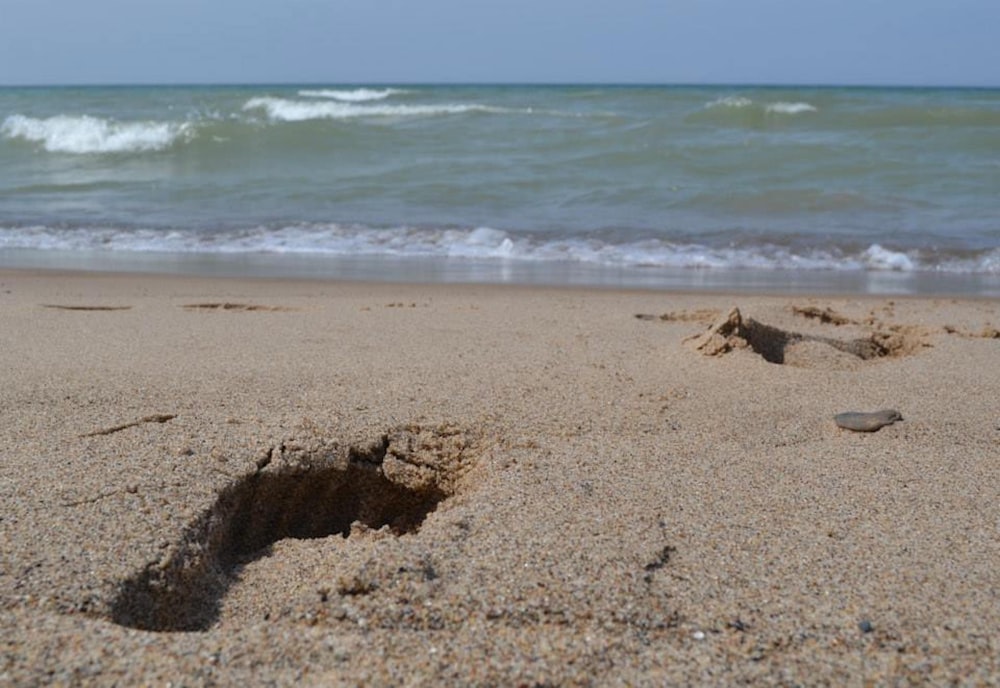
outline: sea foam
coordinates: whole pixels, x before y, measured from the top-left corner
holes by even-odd
[[[877,244],[872,244],[862,255],[865,266],[872,269],[903,271],[913,271],[917,267],[913,259],[905,253],[888,250]]]
[[[16,114],[7,117],[0,127],[0,133],[11,139],[20,139],[35,143],[41,143],[45,150],[51,152],[78,154],[143,152],[162,150],[191,135],[193,129],[191,123],[147,122],[120,122],[89,116],[75,116],[61,115],[48,118],[34,118]]]

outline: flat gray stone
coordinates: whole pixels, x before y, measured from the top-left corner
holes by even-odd
[[[844,412],[834,416],[835,423],[842,428],[859,432],[873,432],[902,419],[900,412],[891,408],[873,412]]]

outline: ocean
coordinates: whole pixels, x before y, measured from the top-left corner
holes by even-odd
[[[658,288],[1000,296],[1000,89],[958,89],[702,86],[386,86],[248,85],[0,88],[0,266],[20,266],[355,279],[536,283]]]

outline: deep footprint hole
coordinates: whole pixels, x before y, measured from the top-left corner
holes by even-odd
[[[150,631],[208,631],[219,619],[222,601],[244,565],[270,554],[272,544],[287,538],[312,539],[338,535],[349,538],[352,524],[359,522],[372,529],[388,527],[395,536],[418,531],[427,516],[450,494],[437,480],[417,481],[415,486],[388,477],[384,469],[390,446],[389,435],[369,447],[349,447],[346,451],[322,452],[307,457],[306,465],[272,466],[244,478],[223,490],[212,507],[187,528],[182,538],[166,561],[152,563],[123,583],[110,608],[110,619],[119,625]],[[397,449],[390,459],[405,463],[408,457]]]

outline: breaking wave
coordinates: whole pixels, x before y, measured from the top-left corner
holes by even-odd
[[[952,103],[928,102],[900,102],[874,107],[856,108],[847,102],[823,108],[823,126],[859,130],[901,127],[924,128],[955,127],[973,127],[994,128],[1000,126],[1000,108],[993,103],[960,102]],[[692,114],[692,118],[725,125],[748,125],[761,124],[773,115],[806,115],[820,113],[820,107],[806,101],[757,101],[747,97],[730,95],[704,103],[701,110]]]
[[[302,101],[271,97],[256,97],[247,101],[242,108],[246,111],[263,110],[271,120],[291,122],[321,119],[348,119],[365,118],[420,117],[474,113],[509,113],[521,111],[478,104],[393,105],[368,105],[346,102],[314,101]]]
[[[758,103],[748,98],[740,96],[727,96],[706,103],[704,107],[707,110],[747,110],[772,114],[794,115],[818,112],[818,108],[814,105],[807,102],[791,102],[779,101],[767,103]]]
[[[742,96],[726,96],[704,103],[700,109],[690,113],[687,119],[691,121],[725,127],[769,127],[792,122],[799,122],[801,117],[819,113],[819,108],[812,103],[801,101],[758,101]]]
[[[46,118],[34,118],[16,114],[7,117],[0,127],[0,133],[10,139],[17,139],[40,144],[48,152],[79,154],[147,152],[163,150],[193,134],[193,123],[151,122],[121,122],[89,116],[72,116],[62,115]]]

